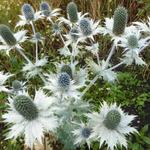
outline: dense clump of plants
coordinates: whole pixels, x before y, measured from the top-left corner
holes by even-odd
[[[21,73],[23,81],[19,81],[15,73],[5,72],[1,69],[0,76],[0,91],[8,96],[7,109],[2,115],[3,122],[7,124],[9,130],[6,134],[6,139],[23,140],[25,145],[31,149],[36,148],[38,144],[46,148],[53,137],[58,143],[59,149],[70,150],[74,150],[78,148],[85,149],[102,149],[106,147],[111,150],[123,148],[128,148],[128,142],[131,149],[135,146],[127,141],[127,135],[133,133],[139,141],[138,124],[134,122],[140,114],[133,112],[128,112],[128,102],[122,103],[122,99],[126,97],[123,91],[129,84],[138,86],[138,81],[130,81],[125,80],[123,74],[116,71],[118,67],[125,66],[136,65],[140,66],[147,65],[141,56],[141,52],[150,45],[150,18],[147,23],[141,22],[135,22],[128,24],[128,12],[124,7],[120,6],[117,7],[112,18],[106,18],[103,26],[99,21],[95,21],[86,13],[78,12],[78,7],[74,2],[70,2],[67,6],[66,10],[67,14],[67,18],[62,17],[59,8],[54,9],[46,2],[42,2],[39,7],[40,11],[35,11],[29,3],[22,6],[22,15],[19,15],[20,20],[16,25],[16,29],[24,28],[16,33],[11,31],[9,27],[3,24],[0,25],[0,52],[6,54],[9,58],[11,52],[14,51],[22,56],[24,63],[19,69]],[[59,37],[64,47],[56,50],[60,53],[61,58],[51,61],[48,55],[42,53],[40,48],[44,46],[45,37],[38,31],[36,31],[35,24],[36,20],[46,20],[52,27],[52,37]],[[107,35],[111,37],[112,45],[107,56],[101,60],[100,56],[100,49],[103,45],[96,40],[99,35],[103,39]],[[149,93],[142,94],[137,97],[141,103],[136,103],[132,96],[133,90],[129,96],[133,100],[132,105],[137,105],[137,108],[141,111],[144,106],[143,101],[148,103]],[[23,48],[25,44],[35,44],[35,50],[33,54],[26,53],[26,49]],[[111,61],[117,50],[120,50],[122,54],[118,59],[119,62],[115,64]],[[95,94],[102,95],[107,99],[96,98],[95,100]],[[5,81],[12,77],[14,80],[10,85]],[[31,26],[33,33],[30,35],[26,29]],[[149,143],[148,135],[143,137]],[[124,81],[128,81],[126,85],[120,84]],[[97,85],[97,80],[101,82],[101,86]],[[92,55],[86,58],[86,54]],[[79,62],[83,60],[85,64]]]

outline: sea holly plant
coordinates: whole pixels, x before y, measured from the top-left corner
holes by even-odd
[[[39,7],[39,11],[35,11],[33,7],[29,4],[24,4],[21,9],[22,15],[19,16],[21,20],[16,25],[17,30],[19,26],[23,26],[24,30],[19,31],[15,33],[7,26],[2,24],[0,26],[0,52],[7,53],[9,58],[12,49],[19,53],[25,60],[24,65],[20,71],[23,72],[22,77],[25,81],[18,81],[14,73],[0,71],[0,92],[5,92],[8,96],[8,108],[2,117],[4,122],[8,124],[9,131],[5,139],[15,139],[23,137],[26,146],[33,150],[35,144],[39,143],[46,147],[45,138],[45,134],[51,134],[54,138],[60,142],[64,150],[74,150],[81,146],[87,145],[89,150],[92,146],[92,142],[99,142],[99,149],[104,146],[111,150],[115,149],[119,146],[128,148],[126,136],[132,133],[138,133],[136,127],[132,127],[132,121],[137,117],[134,115],[130,115],[124,112],[119,104],[113,103],[108,105],[107,100],[101,102],[101,106],[98,113],[94,111],[96,106],[89,103],[90,100],[85,100],[84,96],[99,78],[107,82],[114,83],[117,79],[117,73],[115,69],[122,65],[137,65],[142,66],[147,64],[142,58],[141,53],[146,47],[150,45],[150,36],[142,33],[150,32],[149,23],[136,22],[128,24],[128,14],[127,9],[122,6],[117,7],[112,18],[105,18],[104,27],[100,20],[96,21],[89,17],[88,13],[82,14],[82,12],[78,12],[78,7],[74,2],[70,2],[66,7],[67,19],[61,15],[61,8],[54,9],[46,2],[42,2]],[[44,55],[40,55],[39,50],[40,46],[44,47],[44,43],[45,37],[34,27],[37,20],[47,20],[52,30],[52,36],[60,39],[63,43],[63,47],[57,50],[64,61],[51,62],[56,68],[52,71],[44,71],[43,66],[49,67],[48,62],[50,56]],[[104,46],[96,40],[98,36],[102,38],[108,34],[112,43],[110,50],[105,58],[100,58],[100,47]],[[32,61],[26,52],[26,47],[22,47],[22,43],[28,43],[35,46],[35,52]],[[114,65],[111,60],[117,49],[122,50],[122,56],[119,57],[120,62]],[[31,82],[39,77],[43,83],[39,82],[37,87],[33,86]],[[15,78],[11,85],[6,83],[11,77]],[[90,53],[91,57],[83,58],[85,53]],[[30,79],[30,87],[35,88],[30,91],[28,84]],[[85,59],[85,64],[79,62],[81,59]],[[28,30],[29,25],[32,29],[32,34]],[[93,79],[90,78],[92,74]],[[26,34],[28,31],[28,37]]]

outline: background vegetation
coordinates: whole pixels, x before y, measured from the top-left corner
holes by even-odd
[[[129,139],[129,150],[150,150],[150,48],[148,47],[142,54],[148,65],[144,67],[140,67],[134,66],[127,67],[123,66],[117,70],[123,73],[119,73],[118,82],[115,84],[109,84],[99,80],[97,82],[90,90],[86,95],[84,99],[91,99],[91,103],[95,105],[98,110],[99,105],[102,100],[106,100],[110,102],[116,101],[117,103],[122,105],[125,111],[139,116],[133,124],[139,129],[140,135],[131,136]],[[99,19],[103,21],[106,16],[111,17],[115,9],[119,5],[124,5],[128,9],[129,15],[129,23],[132,21],[143,20],[147,19],[147,16],[150,16],[150,0],[75,0],[78,6],[80,11],[89,12],[90,16],[95,19]],[[38,9],[41,0],[0,0],[0,23],[7,24],[14,30],[15,24],[19,19],[18,15],[21,13],[21,7],[24,2],[29,3],[33,5],[35,9]],[[40,22],[36,24],[36,29],[41,32],[46,36],[45,47],[41,49],[41,53],[47,54],[50,58],[49,63],[55,59],[61,60],[60,59],[59,53],[55,50],[62,47],[62,43],[60,42],[58,37],[54,39],[49,35],[51,28],[44,22],[40,21]],[[23,150],[22,140],[16,142],[10,141],[4,141],[4,134],[6,133],[6,129],[4,125],[1,120],[1,115],[5,110],[6,94],[0,94],[0,150]],[[16,73],[15,79],[16,78],[22,79],[19,71],[23,64],[22,58],[14,52],[10,55],[14,57],[8,57],[0,53],[0,70],[4,70],[12,73]],[[103,59],[107,55],[111,43],[109,38],[104,38],[96,37],[101,44],[100,55]],[[62,10],[63,15],[66,15],[66,6],[69,0],[47,0],[53,8],[60,7]],[[34,53],[33,46],[28,45],[24,45],[25,49],[31,58]],[[112,63],[118,61],[117,56],[121,55],[119,50],[114,58]],[[30,81],[33,85],[33,89],[39,81],[35,80]],[[93,146],[93,150],[98,150],[98,144],[94,142]],[[85,150],[87,148],[80,148],[81,150]],[[82,65],[85,60],[81,60]],[[10,80],[8,84],[12,84]]]

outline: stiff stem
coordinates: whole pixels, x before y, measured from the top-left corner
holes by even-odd
[[[32,29],[34,36],[36,40],[36,63],[38,60],[38,40],[36,38],[36,34],[35,27],[32,21],[31,23]]]

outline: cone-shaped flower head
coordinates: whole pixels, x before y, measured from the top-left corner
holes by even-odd
[[[22,85],[20,81],[16,80],[15,79],[12,83],[12,86],[15,91],[19,91],[22,87]]]
[[[34,11],[33,7],[29,4],[24,4],[22,7],[22,12],[24,16],[26,19],[26,20],[30,21],[34,19]]]
[[[64,73],[61,73],[58,79],[59,86],[65,89],[69,89],[68,88],[70,84],[70,77],[67,73],[63,72]]]
[[[116,36],[117,35],[123,34],[126,26],[128,17],[127,10],[123,7],[119,6],[115,11],[114,13],[114,17],[113,32]]]
[[[92,33],[92,29],[90,24],[90,20],[88,18],[84,18],[80,20],[79,25],[81,31],[84,36],[88,36]]]
[[[74,23],[76,23],[78,20],[78,13],[77,6],[74,2],[70,2],[67,6],[67,12],[69,16],[70,21]]]
[[[0,27],[0,34],[4,41],[5,41],[7,45],[11,46],[16,45],[17,42],[16,39],[13,34],[9,27],[5,25],[1,24]]]
[[[70,77],[71,79],[73,77],[72,72],[72,70],[70,66],[68,65],[63,65],[61,69],[62,74],[63,72],[68,74]]]
[[[16,96],[13,103],[15,108],[17,112],[21,114],[24,118],[30,121],[36,119],[38,116],[38,112],[37,108],[30,98],[27,96],[23,95],[19,95],[17,96]]]
[[[114,130],[112,129],[116,129],[116,128],[119,124],[121,120],[121,114],[116,110],[112,110],[108,112],[104,121],[105,126],[109,129]]]
[[[51,11],[51,8],[47,2],[42,2],[40,5],[40,9],[42,12],[44,16],[48,17]]]
[[[92,132],[91,128],[86,127],[82,129],[82,136],[85,138],[89,138],[90,134],[91,136],[91,130]]]
[[[70,31],[70,35],[73,41],[77,41],[79,37],[78,33],[79,33],[78,29],[76,28],[72,28]]]
[[[130,35],[128,38],[128,44],[129,48],[133,49],[138,47],[138,40],[136,36],[134,35]]]

